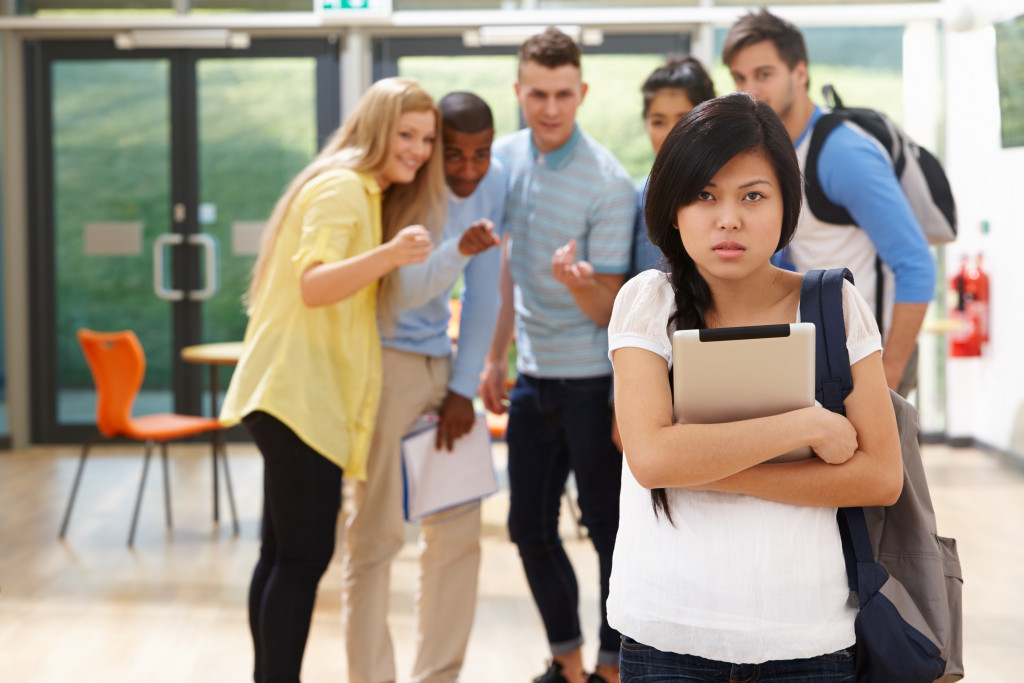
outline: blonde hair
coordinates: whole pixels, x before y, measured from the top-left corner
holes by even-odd
[[[293,179],[277,202],[264,231],[245,302],[250,313],[255,302],[282,225],[294,199],[305,184],[323,172],[336,168],[346,168],[376,176],[383,172],[391,162],[394,150],[394,141],[401,116],[408,112],[432,111],[435,116],[435,142],[430,157],[411,182],[406,184],[393,184],[384,192],[382,209],[383,241],[387,241],[409,224],[423,224],[429,229],[436,245],[443,229],[447,205],[441,146],[441,117],[436,103],[415,79],[395,77],[379,80],[368,89],[347,119],[331,136],[313,161]],[[392,289],[388,277],[381,291],[385,309]]]

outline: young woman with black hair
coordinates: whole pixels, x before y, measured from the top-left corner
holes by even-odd
[[[621,681],[854,681],[855,607],[848,604],[849,591],[836,518],[836,506],[885,505],[897,500],[902,480],[898,434],[882,368],[879,333],[867,304],[851,285],[842,296],[855,389],[846,400],[847,418],[815,406],[765,418],[718,424],[673,424],[669,374],[672,363],[671,334],[674,330],[798,322],[801,275],[774,268],[769,258],[792,238],[801,204],[801,177],[790,137],[770,107],[743,94],[732,94],[701,103],[668,134],[656,159],[647,192],[646,217],[651,242],[665,254],[670,272],[645,271],[626,284],[618,294],[609,328],[618,421],[624,447],[620,526],[615,547],[608,610],[610,624],[622,633]],[[810,446],[817,457],[794,462],[765,464],[769,459],[801,446]]]

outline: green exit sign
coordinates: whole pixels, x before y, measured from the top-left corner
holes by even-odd
[[[391,0],[314,0],[314,6],[316,10],[335,13],[339,12],[344,13],[351,11],[355,13],[368,12],[378,13],[379,12],[391,12]]]

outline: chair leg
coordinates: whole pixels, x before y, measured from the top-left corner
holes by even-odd
[[[165,509],[166,524],[168,529],[173,529],[172,519],[170,481],[168,462],[168,442],[161,442],[161,453],[163,465]]]
[[[149,466],[154,442],[148,439],[145,446],[145,452],[143,470],[135,504],[134,511],[127,544],[129,547],[133,547],[134,539],[141,502]]]
[[[239,523],[237,518],[237,514],[226,450],[226,444],[222,432],[217,432],[214,455],[215,463],[218,456],[218,452],[224,471],[225,483],[233,525],[234,535],[239,535]]]
[[[88,440],[83,446],[68,502],[59,533],[59,538],[64,539],[69,522],[72,509],[77,493],[88,453],[95,440]]]

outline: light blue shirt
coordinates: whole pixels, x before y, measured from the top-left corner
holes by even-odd
[[[821,149],[817,169],[822,190],[828,199],[846,209],[858,227],[866,233],[881,259],[893,272],[895,302],[910,303],[928,303],[934,296],[937,270],[926,240],[893,169],[891,162],[880,148],[863,134],[847,125],[839,125],[826,139]],[[798,149],[824,112],[820,107],[816,108],[807,126],[795,143]]]
[[[435,357],[452,355],[452,344],[447,332],[450,317],[449,302],[452,289],[460,274],[464,274],[458,346],[452,365],[452,373],[448,386],[449,390],[470,399],[476,395],[479,378],[492,337],[500,301],[499,285],[501,262],[501,247],[493,247],[471,258],[464,257],[457,248],[464,231],[478,219],[487,218],[495,224],[495,234],[501,235],[508,177],[500,162],[492,158],[490,169],[471,196],[462,199],[450,193],[447,218],[440,243],[423,263],[399,268],[399,300],[402,307],[394,312],[394,333],[381,339],[384,347]]]
[[[506,229],[510,237],[509,264],[514,284],[515,324],[518,371],[540,378],[579,378],[611,375],[612,368],[607,356],[607,327],[595,324],[580,310],[568,289],[550,274],[553,253],[574,238],[577,242],[577,261],[588,261],[599,274],[625,274],[630,263],[637,196],[630,177],[614,155],[576,127],[570,139],[560,148],[543,154],[535,148],[528,127],[495,141],[494,154],[504,162],[509,174],[509,193],[506,211]]]

